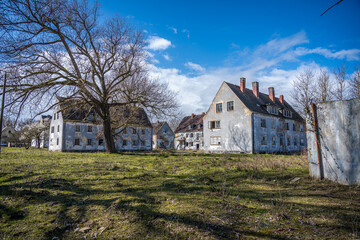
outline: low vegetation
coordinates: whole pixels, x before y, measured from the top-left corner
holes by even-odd
[[[262,155],[228,154],[177,153],[169,152],[109,154],[101,153],[56,153],[38,149],[3,148],[0,157],[0,239],[245,239],[355,239],[360,238],[360,186],[343,186],[327,181],[314,180],[308,177],[306,155]]]

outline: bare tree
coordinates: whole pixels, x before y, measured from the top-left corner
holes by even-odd
[[[291,93],[291,97],[293,98],[294,102],[294,106],[303,116],[307,116],[311,111],[311,106],[310,106],[312,102],[316,101],[316,97],[315,78],[314,72],[310,69],[305,69],[305,70],[299,73],[292,83],[293,87],[293,91]]]
[[[316,96],[317,94],[318,101],[327,101],[331,100],[332,96],[332,83],[330,79],[330,76],[326,70],[324,70],[320,69],[320,72],[317,78],[317,86],[318,84],[317,92]]]
[[[346,67],[343,65],[341,65],[335,68],[337,69],[334,70],[334,74],[336,81],[335,88],[333,94],[336,100],[344,100],[346,97],[346,90],[347,86],[346,81]]]
[[[0,56],[3,62],[2,67],[12,76],[8,79],[7,90],[10,96],[8,104],[19,113],[23,110],[36,107],[39,114],[62,102],[69,102],[76,97],[76,107],[88,106],[95,111],[102,121],[107,152],[115,152],[115,147],[113,139],[114,129],[119,127],[112,122],[111,108],[126,107],[130,109],[143,108],[155,114],[169,114],[178,107],[175,98],[175,94],[170,91],[167,86],[149,78],[146,73],[146,55],[144,49],[146,43],[143,31],[132,26],[123,18],[116,17],[102,23],[98,19],[98,5],[89,5],[86,0],[2,0],[0,6]],[[61,101],[56,103],[56,96],[62,96]]]
[[[350,94],[352,98],[360,98],[360,69],[359,67],[355,67],[355,70],[352,76],[349,80],[349,88]]]

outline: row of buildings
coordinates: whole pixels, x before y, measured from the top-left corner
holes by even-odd
[[[305,123],[301,116],[287,103],[282,95],[275,97],[275,88],[269,87],[269,94],[259,92],[259,82],[252,82],[252,89],[246,88],[246,79],[241,77],[239,86],[224,81],[206,112],[198,115],[193,114],[182,119],[174,133],[166,122],[150,123],[145,111],[140,108],[125,127],[117,129],[115,140],[115,148],[120,151],[135,151],[144,150],[148,151],[154,148],[174,148],[180,150],[203,150],[207,152],[244,152],[249,153],[272,152],[283,152],[300,151],[306,147]],[[79,110],[73,109],[64,113],[62,106],[58,106],[55,110],[50,123],[49,144],[49,150],[58,151],[105,151],[105,143],[102,133],[102,125],[98,123],[94,114],[85,114]],[[124,115],[124,111],[114,112],[118,115]]]

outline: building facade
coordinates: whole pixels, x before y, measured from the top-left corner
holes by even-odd
[[[54,151],[105,151],[106,149],[105,141],[103,135],[103,128],[93,111],[89,114],[76,110],[63,112],[61,106],[57,106],[54,111],[50,126],[49,141],[49,150]],[[125,127],[120,128],[115,131],[115,138],[114,136],[115,148],[119,151],[147,151],[152,150],[152,126],[144,110],[143,109],[139,109],[138,115]]]
[[[259,82],[253,82],[253,90],[245,88],[246,79],[241,77],[239,86],[225,82],[222,84],[204,117],[204,149],[208,152],[224,152],[267,153],[300,151],[306,147],[305,121],[301,117],[284,99],[282,95],[276,99],[274,88],[269,87],[269,94],[259,93]]]
[[[203,119],[205,113],[201,113],[203,114],[197,115],[193,114],[189,116],[184,117],[175,131],[175,149],[180,150],[204,150]]]
[[[153,149],[173,149],[174,147],[174,143],[175,135],[173,131],[171,129],[167,122],[162,122],[156,121],[158,122],[153,123]]]

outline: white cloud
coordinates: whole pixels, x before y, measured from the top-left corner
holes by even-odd
[[[169,55],[168,54],[164,54],[163,56],[165,60],[170,61],[171,59]]]
[[[177,28],[171,27],[168,28],[170,29],[175,33],[173,34],[177,34]]]
[[[205,70],[205,68],[204,68],[198,64],[192,63],[193,62],[188,62],[184,64],[184,65],[192,70],[194,70],[198,72],[204,72]]]
[[[190,31],[186,29],[183,29],[182,31],[185,35],[186,33],[186,35],[189,40],[190,36]]]
[[[347,59],[348,61],[359,60],[360,60],[360,49],[354,49],[335,51],[319,47],[314,49],[310,49],[302,47],[298,47],[295,51],[296,56],[301,56],[311,54],[318,54],[323,56],[327,58],[336,59],[341,59],[339,60]]]
[[[156,36],[151,36],[148,40],[148,44],[147,48],[153,50],[164,50],[172,46],[173,46],[169,40]]]

